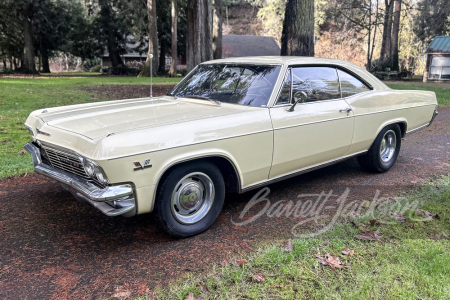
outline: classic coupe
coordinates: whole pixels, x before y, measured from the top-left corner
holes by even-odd
[[[121,100],[41,109],[31,113],[25,124],[34,139],[24,147],[31,154],[36,172],[55,179],[79,201],[91,204],[107,216],[132,216],[154,211],[163,229],[173,236],[184,237],[195,235],[207,229],[219,215],[227,192],[241,193],[356,156],[362,168],[372,172],[386,172],[393,166],[399,154],[402,139],[405,135],[429,126],[437,115],[437,101],[434,93],[426,91],[401,91],[391,89],[359,66],[340,60],[300,57],[248,57],[210,61],[200,64],[185,77],[174,89],[162,97]]]

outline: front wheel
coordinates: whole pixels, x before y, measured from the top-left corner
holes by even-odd
[[[195,235],[202,232],[211,226],[218,216],[222,208],[225,196],[225,187],[223,177],[219,169],[214,164],[207,162],[193,162],[179,165],[170,171],[162,181],[157,193],[155,208],[159,221],[164,230],[176,237],[186,237]]]
[[[401,143],[401,132],[400,127],[396,124],[385,127],[385,128],[379,133],[372,146],[367,153],[363,155],[358,157],[357,159],[361,167],[369,171],[374,172],[380,173],[387,172],[393,165],[397,159],[400,151]]]

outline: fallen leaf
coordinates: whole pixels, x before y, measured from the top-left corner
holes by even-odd
[[[12,146],[9,146],[9,148],[14,148],[14,145],[10,145]]]
[[[429,212],[422,209],[416,209],[416,214],[419,215],[420,215],[426,218],[427,219],[431,219],[436,216],[434,213]]]
[[[445,238],[450,239],[450,237],[444,232],[442,232],[442,234]]]
[[[373,298],[374,298],[374,296],[373,292],[370,292],[370,297]]]
[[[348,248],[344,248],[343,250],[342,248],[342,254],[347,255],[353,256],[354,254],[354,250],[352,250]]]
[[[414,223],[408,222],[406,225],[409,227],[413,227],[416,225]]]
[[[369,221],[372,227],[373,226],[379,225],[379,221],[376,219],[371,220]]]
[[[288,252],[292,252],[293,250],[293,245],[291,241],[289,240],[284,242],[282,247],[280,248],[284,251]]]
[[[12,142],[12,140],[10,139],[6,139],[8,140],[4,140],[0,142],[0,144],[9,143],[7,142]]]
[[[398,221],[402,222],[406,222],[406,217],[403,216],[403,215],[396,213],[391,213],[391,216]]]
[[[121,292],[117,292],[111,296],[115,298],[125,299],[130,297],[131,296],[131,292],[129,291],[119,291]]]
[[[24,150],[20,150],[18,153],[18,155],[23,155],[27,153],[27,151],[23,149]]]
[[[248,263],[248,261],[244,259],[239,259],[241,260],[235,259],[234,259],[233,263],[236,268],[240,266],[242,266],[247,263]]]
[[[198,297],[197,299],[191,291],[184,299],[185,300],[204,300],[204,298],[202,297]]]
[[[333,269],[338,268],[343,268],[342,263],[339,259],[338,257],[334,257],[330,254],[328,253],[323,257],[317,257],[317,261],[323,265],[327,266],[327,265],[329,266]]]
[[[141,284],[140,286],[139,284],[138,290],[138,294],[142,296],[145,295],[145,294],[150,292],[150,290],[147,285],[148,284]]]
[[[257,281],[258,282],[264,282],[265,280],[265,279],[261,273],[257,273],[253,275],[253,280]]]
[[[431,239],[438,240],[440,239],[442,235],[440,234],[431,234],[430,237]]]
[[[356,238],[359,239],[369,241],[374,241],[378,240],[383,236],[379,235],[378,229],[374,231],[366,231],[362,234],[361,235],[357,235]]]

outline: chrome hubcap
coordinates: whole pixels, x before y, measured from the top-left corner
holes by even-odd
[[[205,217],[211,208],[214,201],[214,186],[212,180],[205,174],[200,172],[196,172],[187,175],[178,182],[172,194],[171,203],[171,209],[173,215],[177,221],[183,224],[193,224],[199,221]]]
[[[390,161],[394,155],[396,148],[396,135],[394,131],[393,130],[389,130],[384,134],[380,147],[380,156],[381,160],[385,163]]]

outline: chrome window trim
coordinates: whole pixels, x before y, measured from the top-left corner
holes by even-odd
[[[277,95],[276,94],[274,105],[270,107],[276,107],[291,106],[292,104],[292,89],[293,91],[292,82],[292,68],[288,67],[285,72],[285,74],[282,80],[280,87],[279,87]],[[291,84],[290,95],[291,103],[289,104],[277,104],[279,98],[281,94],[281,92],[284,86],[286,79],[289,74],[291,75]]]

